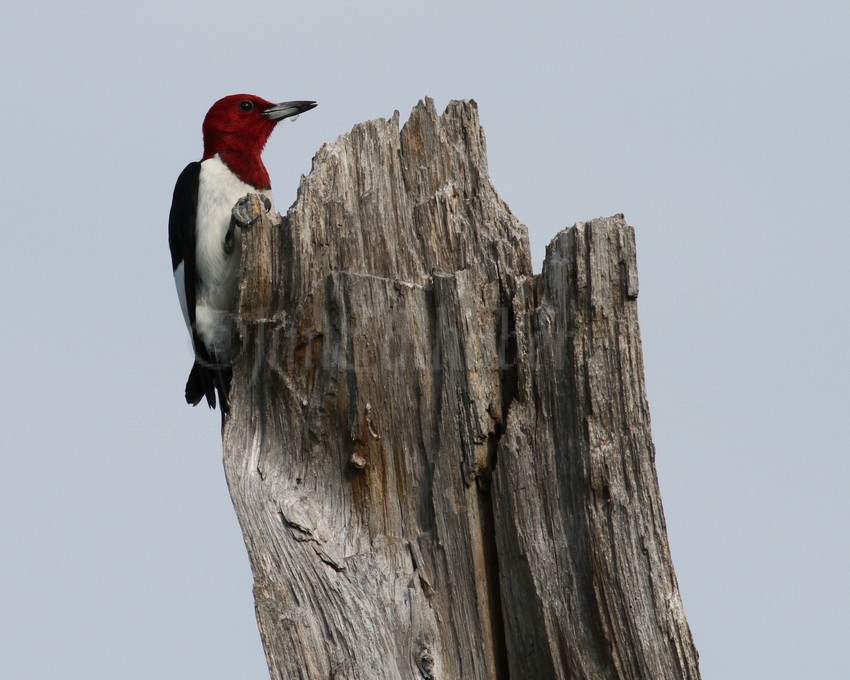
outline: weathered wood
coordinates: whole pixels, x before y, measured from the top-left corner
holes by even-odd
[[[485,143],[474,102],[452,102],[441,117],[426,99],[400,131],[398,117],[365,123],[320,150],[292,208],[281,222],[254,199],[236,211],[246,227],[238,322],[243,346],[234,367],[231,416],[224,430],[224,467],[254,572],[257,616],[272,678],[699,678],[697,659],[673,574],[654,466],[636,312],[637,278],[633,232],[620,216],[584,223],[560,233],[549,248],[542,276],[532,276],[526,231],[496,194],[488,178]]]

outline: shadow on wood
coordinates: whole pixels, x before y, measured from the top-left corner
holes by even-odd
[[[251,560],[258,622],[273,678],[458,678],[699,678],[697,659],[671,563],[653,458],[636,307],[637,285],[634,233],[621,216],[584,222],[560,233],[549,246],[542,275],[532,276],[527,232],[497,195],[488,178],[485,142],[474,101],[453,101],[441,117],[426,99],[399,130],[399,119],[369,121],[321,148],[286,218],[265,214],[259,200],[242,206],[242,221],[256,220],[244,233],[239,315],[242,350],[235,365],[230,418],[224,431],[224,469]]]

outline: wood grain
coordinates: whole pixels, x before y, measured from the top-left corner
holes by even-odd
[[[638,324],[634,232],[620,216],[582,223],[560,233],[549,246],[542,275],[532,276],[527,232],[496,193],[488,177],[485,140],[474,101],[453,101],[442,115],[425,99],[400,130],[398,117],[364,123],[320,150],[286,217],[266,214],[260,201],[249,199],[234,212],[244,228],[239,315],[241,350],[235,364],[230,418],[223,432],[226,477],[251,561],[258,621],[272,678],[394,679],[399,678],[699,678],[697,657],[676,586],[654,466]]]

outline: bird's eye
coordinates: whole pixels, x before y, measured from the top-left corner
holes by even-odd
[[[239,103],[239,108],[244,111],[249,112],[254,109],[254,105],[252,101],[248,100],[244,100]]]

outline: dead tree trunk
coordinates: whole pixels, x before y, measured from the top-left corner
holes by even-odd
[[[681,604],[670,556],[654,464],[637,317],[637,277],[633,229],[619,216],[579,224],[560,233],[549,246],[542,275],[532,276],[527,232],[498,197],[488,178],[485,143],[474,102],[452,102],[441,117],[426,99],[400,131],[398,118],[366,122],[319,151],[294,205],[281,221],[254,199],[236,209],[245,227],[239,326],[243,346],[235,367],[230,419],[224,431],[224,461],[228,483],[253,567],[258,621],[272,678],[398,679],[699,678],[697,656]]]

